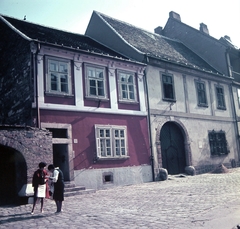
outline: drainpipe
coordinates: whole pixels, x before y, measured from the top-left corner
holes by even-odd
[[[235,103],[233,93],[233,83],[234,79],[230,85],[230,94],[231,92],[230,98],[233,110],[233,116],[235,120],[235,125],[236,129],[235,130],[237,133],[237,144],[238,160],[238,165],[240,161],[239,149],[240,147],[239,133],[238,122],[238,117],[236,111]],[[229,77],[233,78],[232,69],[232,68],[229,55],[230,48],[229,47],[226,51],[226,59],[229,75]]]
[[[239,134],[238,121],[236,111],[234,99],[232,87],[233,87],[233,81],[230,85],[230,94],[231,92],[230,98],[233,109],[232,108],[233,112],[233,116],[235,120],[234,119],[236,130],[234,130],[238,133],[236,133],[237,135],[237,151],[238,153],[239,151]],[[238,162],[240,161],[239,154],[239,152],[238,155]]]
[[[152,167],[152,177],[153,181],[155,181],[155,177],[154,164],[154,159],[152,147],[152,138],[151,125],[150,114],[149,99],[148,88],[147,77],[146,70],[144,70],[144,80],[145,90],[147,106],[147,110],[148,116],[147,114],[148,124],[149,137],[150,145],[150,159]],[[146,54],[145,59],[146,64],[148,64],[148,58]]]
[[[30,43],[30,48],[32,53],[33,61],[33,76],[35,83],[35,97],[36,105],[37,117],[37,121],[36,123],[38,128],[40,128],[40,112],[38,98],[39,97],[38,94],[38,87],[37,70],[37,57],[39,50],[39,48],[37,44],[33,42]]]

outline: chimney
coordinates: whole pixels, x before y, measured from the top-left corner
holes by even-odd
[[[162,28],[163,27],[159,26],[153,30],[155,31],[154,32],[157,34],[162,35]]]
[[[177,20],[181,22],[181,18],[179,14],[174,12],[175,11],[171,11],[169,14],[169,18],[172,18]]]
[[[229,41],[231,42],[231,38],[227,35],[225,35],[224,38]]]
[[[208,35],[209,35],[209,32],[206,24],[202,23],[200,23],[200,31]]]

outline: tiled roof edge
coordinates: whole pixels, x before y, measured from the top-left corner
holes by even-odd
[[[42,24],[37,23],[28,21],[24,21],[24,23],[26,23],[34,25],[43,27],[48,29],[55,30],[66,33],[73,34],[81,36],[85,36],[86,35],[82,34],[66,30],[65,30],[58,28],[53,27],[44,25]],[[4,17],[6,17],[14,19],[19,21],[23,21],[21,20],[20,19],[5,15],[1,15],[0,13],[0,17],[1,17],[9,23],[11,24],[11,23],[7,21]],[[34,40],[33,38],[32,40]]]
[[[101,15],[103,15],[107,17],[112,18],[108,16],[99,12],[95,11],[94,11],[101,19],[102,20],[106,23],[106,25],[110,27],[112,31],[118,35],[122,40],[122,41],[131,47],[136,51],[141,54],[143,55],[146,54],[142,52],[132,45],[125,40],[112,26],[105,20],[104,19]],[[111,18],[115,20],[117,19]]]
[[[14,31],[24,38],[25,39],[29,41],[30,41],[34,40],[30,38],[15,27],[9,22],[1,15],[0,14],[0,19],[8,26]]]

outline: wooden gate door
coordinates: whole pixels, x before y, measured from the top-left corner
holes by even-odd
[[[160,137],[161,146],[162,162],[163,168],[167,169],[168,173],[168,174],[173,175],[177,174],[184,173],[186,164],[185,154],[184,141],[184,137],[179,127],[173,122],[168,122],[163,125],[163,126],[161,130]]]

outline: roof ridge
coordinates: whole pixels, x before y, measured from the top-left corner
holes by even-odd
[[[102,15],[109,18],[124,24],[132,27],[143,31],[144,32],[146,32],[152,34],[152,35],[160,37],[164,39],[174,41],[179,43],[183,43],[179,41],[179,40],[167,37],[154,32],[152,32],[146,29],[139,27],[123,21],[112,17],[100,12],[96,11],[93,11],[96,13],[101,16]]]
[[[0,14],[0,17],[4,18],[7,22],[9,20],[5,19],[5,17],[10,18],[15,20],[20,21],[24,23],[26,23],[34,25],[39,26],[50,29],[55,30],[62,32],[73,34],[82,36],[86,36],[84,34],[76,33],[71,31],[65,30],[62,29],[49,26],[46,26],[46,25],[33,22],[25,20],[23,20],[10,16]],[[9,23],[11,24],[12,23],[8,22]]]

